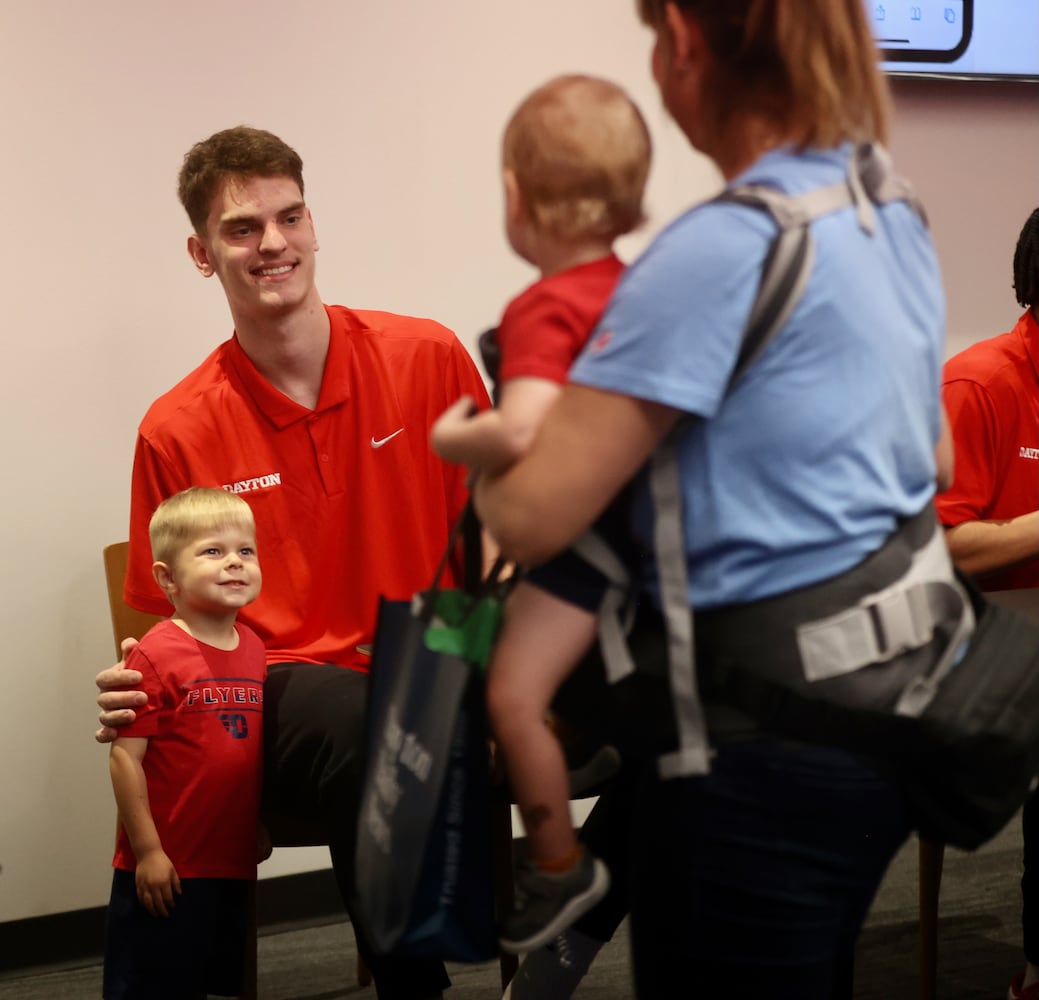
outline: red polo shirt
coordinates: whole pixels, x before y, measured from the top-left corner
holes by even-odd
[[[941,523],[949,528],[967,521],[1008,519],[1039,509],[1039,325],[1029,309],[1010,332],[981,341],[954,356],[944,365],[943,396],[955,444],[955,478],[952,487],[935,499]],[[984,576],[983,583],[987,590],[1039,587],[1039,558],[1008,570]]]
[[[125,589],[126,603],[144,611],[167,615],[171,608],[152,579],[147,523],[160,500],[191,485],[221,486],[242,496],[254,511],[264,587],[258,600],[241,611],[239,618],[257,632],[266,646],[268,662],[325,662],[365,668],[368,660],[356,647],[372,641],[379,595],[402,600],[428,585],[451,527],[466,500],[465,469],[439,461],[428,443],[431,424],[446,407],[466,392],[487,406],[485,385],[467,352],[451,332],[433,321],[329,306],[331,338],[318,405],[313,411],[284,396],[258,373],[234,337],[220,346],[193,372],[150,407],[139,428],[132,479],[129,566]]]

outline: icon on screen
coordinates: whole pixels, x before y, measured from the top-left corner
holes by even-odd
[[[946,7],[944,10],[944,18],[947,23],[952,24],[956,24],[956,12],[950,7]]]

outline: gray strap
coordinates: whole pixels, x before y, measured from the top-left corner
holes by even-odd
[[[595,530],[589,529],[570,546],[575,553],[605,576],[611,585],[618,588],[628,588],[631,583],[631,576],[626,566],[613,550]]]
[[[922,206],[911,184],[904,178],[895,173],[890,156],[879,144],[865,144],[858,147],[850,159],[845,181],[797,194],[789,194],[763,184],[750,184],[728,189],[717,196],[717,200],[739,202],[763,208],[770,213],[780,229],[800,227],[852,204],[859,210],[859,220],[865,231],[872,233],[875,229],[873,213],[863,210],[863,202],[882,205],[899,200],[906,201],[924,219]]]
[[[710,750],[704,713],[697,686],[692,612],[689,603],[682,511],[682,493],[673,435],[655,451],[651,464],[649,485],[656,511],[654,530],[654,541],[662,611],[668,638],[668,670],[679,748],[657,760],[661,778],[708,774],[710,769]]]
[[[929,541],[914,553],[909,568],[900,580],[843,611],[799,626],[795,634],[805,677],[809,681],[819,681],[851,673],[870,664],[887,662],[907,651],[917,649],[930,642],[938,629],[955,620],[964,640],[973,628],[973,616],[969,600],[956,582],[943,533],[937,522]],[[919,714],[927,705],[920,701],[921,691],[912,700],[918,711],[905,710],[900,714]],[[928,675],[933,678],[940,668],[940,663]]]
[[[612,586],[606,591],[599,610],[598,637],[608,683],[614,683],[635,672],[635,666],[627,640],[633,615],[629,613],[632,609],[627,591]]]
[[[806,229],[782,230],[772,247],[768,264],[762,275],[761,283],[749,316],[739,355],[727,389],[728,393],[745,371],[758,357],[774,336],[787,322],[800,299],[807,284],[815,260],[815,246]]]
[[[936,695],[940,684],[957,663],[960,654],[973,632],[975,625],[973,610],[968,597],[956,581],[935,582],[928,585],[928,600],[936,609],[941,609],[950,619],[958,613],[957,625],[942,655],[929,673],[911,681],[903,691],[895,708],[896,714],[914,717],[922,715]]]
[[[814,265],[815,247],[809,225],[812,219],[847,206],[852,199],[848,185],[841,183],[794,197],[765,186],[749,185],[725,191],[718,199],[752,206],[770,212],[779,227],[765,260],[759,285],[742,335],[740,348],[726,390],[728,394],[746,371],[756,360],[778,331],[786,324],[801,298]]]
[[[918,648],[929,641],[941,619],[935,617],[936,609],[930,605],[927,583],[911,586],[896,586],[871,596],[868,601],[828,617],[800,625],[797,629],[797,643],[805,678],[812,683],[855,672],[868,664],[886,662],[909,650]]]
[[[749,184],[725,190],[716,200],[741,203],[768,210],[781,230],[803,227],[816,219],[845,207],[853,202],[847,182],[840,182],[794,195],[761,184]]]
[[[900,200],[907,202],[926,225],[927,217],[922,204],[909,181],[895,172],[890,156],[884,147],[876,143],[859,146],[851,164],[863,188],[873,203],[881,205]]]
[[[632,582],[630,573],[611,547],[593,530],[588,530],[572,545],[573,551],[607,578],[609,584],[599,609],[598,636],[608,683],[614,683],[633,673],[635,667],[626,638],[632,622],[634,609],[631,600]]]
[[[849,163],[847,182],[852,201],[856,208],[859,226],[865,233],[871,236],[876,232],[876,214],[871,200],[864,187],[862,178],[858,166],[857,157],[853,156]]]

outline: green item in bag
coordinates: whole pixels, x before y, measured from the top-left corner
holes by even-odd
[[[488,595],[476,597],[461,590],[445,590],[437,592],[431,622],[425,633],[425,645],[432,651],[458,656],[468,662],[485,669],[499,628],[502,612],[502,605],[499,597]]]

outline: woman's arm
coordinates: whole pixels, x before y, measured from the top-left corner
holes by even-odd
[[[677,410],[616,393],[569,383],[546,415],[529,451],[503,473],[480,476],[473,490],[478,514],[507,557],[525,565],[537,565],[567,547],[589,527],[628,481],[633,477],[681,415]]]

